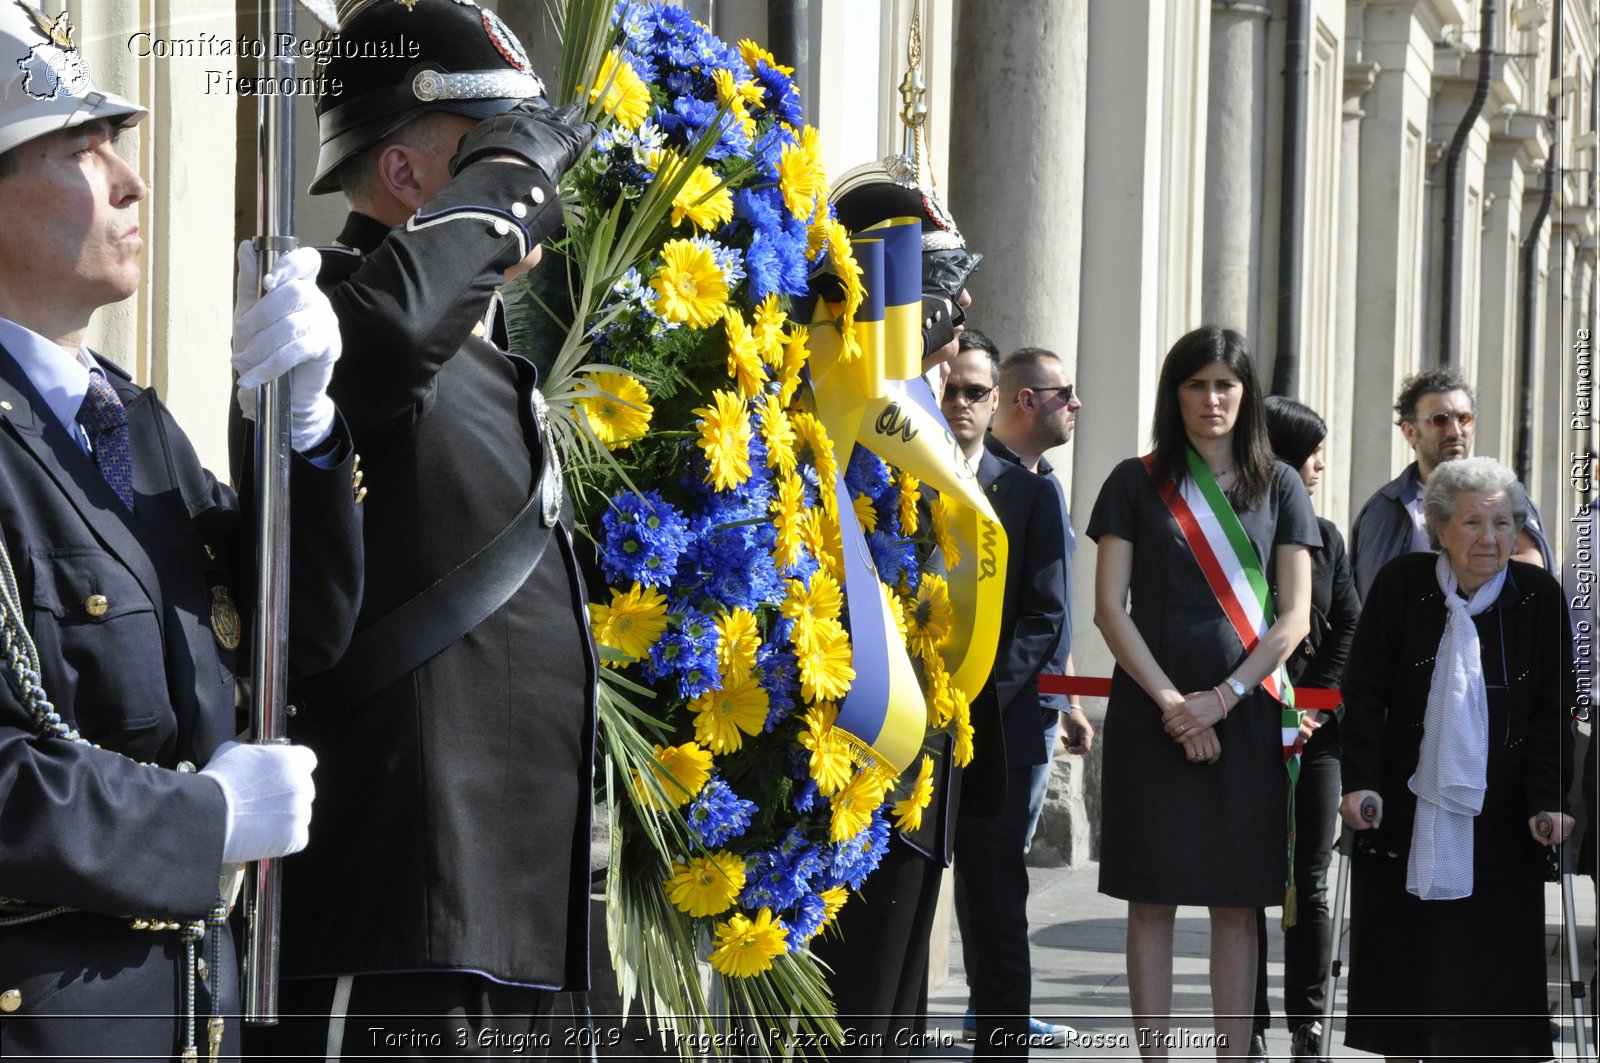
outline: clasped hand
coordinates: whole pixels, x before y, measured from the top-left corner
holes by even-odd
[[[1214,727],[1223,717],[1223,706],[1212,689],[1183,695],[1172,692],[1162,708],[1164,730],[1184,748],[1187,758],[1194,763],[1214,763],[1220,759],[1221,749]]]

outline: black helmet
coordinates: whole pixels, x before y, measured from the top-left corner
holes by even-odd
[[[982,261],[982,254],[968,250],[956,223],[933,189],[919,185],[914,164],[903,155],[891,155],[880,161],[857,166],[846,172],[833,186],[830,197],[838,220],[853,233],[894,217],[920,218],[922,227],[922,265],[924,356],[931,354],[955,338],[954,328],[965,320],[958,301],[968,279]]]
[[[496,15],[465,0],[376,0],[346,18],[339,34],[320,43],[332,55],[324,73],[328,81],[339,81],[339,91],[326,93],[317,100],[321,150],[310,190],[314,195],[332,192],[340,187],[336,171],[347,160],[425,112],[438,111],[481,119],[505,112],[527,98],[542,96],[545,90],[515,35]]]

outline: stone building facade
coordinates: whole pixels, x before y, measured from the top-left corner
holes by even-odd
[[[1173,339],[1201,322],[1222,322],[1250,335],[1264,373],[1327,417],[1330,467],[1317,507],[1340,525],[1410,458],[1389,408],[1401,377],[1444,359],[1460,365],[1477,384],[1481,418],[1477,450],[1519,465],[1552,526],[1573,510],[1568,454],[1593,446],[1574,345],[1596,328],[1597,0],[878,0],[682,0],[724,37],[764,39],[798,68],[808,120],[821,128],[830,173],[904,147],[898,114],[910,23],[918,13],[930,115],[931,169],[972,245],[989,255],[973,282],[973,320],[1005,348],[1041,344],[1067,357],[1086,401],[1075,443],[1054,456],[1081,524],[1112,465],[1145,449],[1160,360]],[[254,32],[251,6],[226,0],[71,0],[80,43],[101,82],[151,107],[152,116],[122,143],[153,188],[143,208],[147,280],[137,297],[98,316],[91,341],[161,390],[215,468],[223,467],[233,243],[253,231],[253,103],[221,89],[212,72],[237,73],[238,61],[203,44]],[[1112,662],[1091,624],[1094,545],[1084,540],[1077,555],[1075,652],[1081,672],[1106,675]],[[495,5],[527,42],[536,67],[552,71],[559,42],[544,0],[502,0]],[[329,239],[343,214],[337,197],[301,197],[298,230],[310,242]],[[316,153],[309,100],[299,109],[300,171],[308,177]],[[768,32],[785,20],[797,30],[783,43]],[[196,42],[159,55],[154,40]]]

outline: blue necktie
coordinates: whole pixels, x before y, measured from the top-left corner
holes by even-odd
[[[99,370],[91,370],[88,391],[76,418],[87,434],[94,459],[104,478],[130,512],[133,507],[133,493],[130,436],[125,408],[115,390]]]

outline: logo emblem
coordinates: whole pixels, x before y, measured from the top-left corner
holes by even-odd
[[[228,588],[224,585],[212,585],[211,624],[215,638],[224,649],[231,651],[237,649],[240,643],[242,627],[240,615],[231,598]]]
[[[481,14],[485,31],[491,42],[507,62],[520,72],[531,75],[533,71],[529,60],[515,35],[493,11],[483,10]]]
[[[23,71],[22,89],[32,99],[44,101],[54,100],[63,94],[76,97],[84,94],[92,86],[88,66],[72,41],[69,15],[64,12],[52,20],[37,9],[20,0],[14,2],[25,14],[43,41],[31,47],[27,56],[17,61],[18,68]]]

